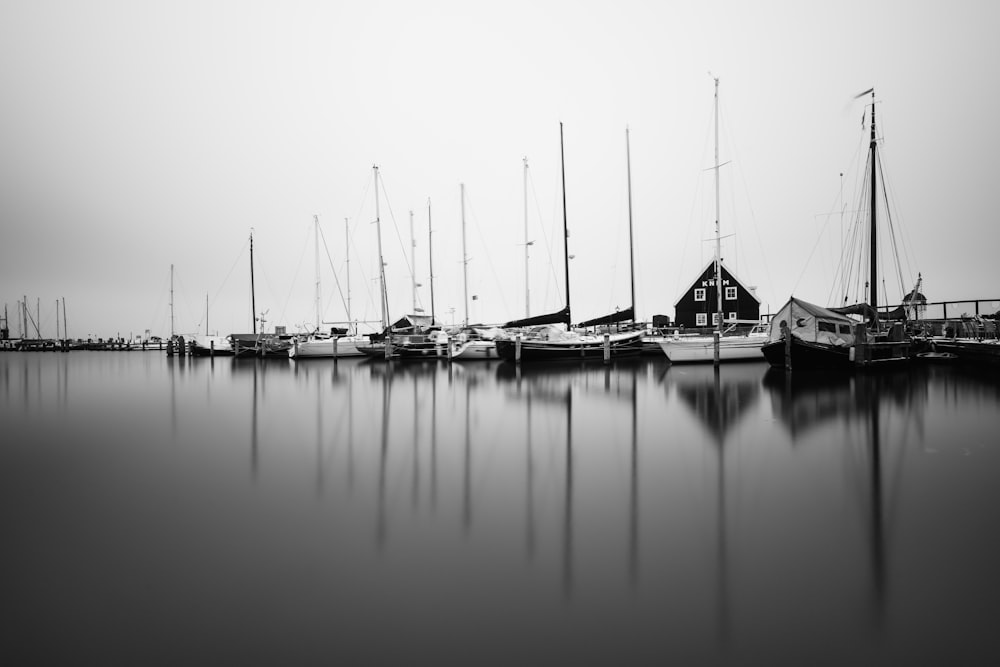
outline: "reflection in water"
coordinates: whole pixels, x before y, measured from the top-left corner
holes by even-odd
[[[886,523],[887,516],[885,470],[887,452],[897,456],[895,481],[897,487],[902,483],[901,469],[912,426],[919,437],[923,432],[923,420],[927,412],[928,368],[918,367],[873,374],[819,376],[808,373],[790,376],[769,370],[765,377],[765,384],[770,390],[778,415],[793,436],[793,443],[815,430],[839,426],[848,433],[849,441],[861,449],[860,463],[867,468],[865,492],[859,496],[866,499],[873,619],[875,627],[882,627],[888,605]],[[902,493],[902,489],[896,488],[891,493],[898,498]],[[884,435],[893,431],[896,436],[886,439]],[[891,430],[886,424],[891,421],[897,427]]]
[[[995,449],[1000,393],[996,379],[957,368],[933,367],[877,376],[821,376],[767,372],[764,363],[701,369],[643,360],[606,366],[415,363],[193,359],[125,353],[0,354],[0,488],[5,489],[5,558],[17,576],[5,590],[17,649],[54,627],[66,628],[70,647],[100,647],[118,662],[143,662],[141,646],[167,646],[164,662],[185,661],[171,636],[199,636],[216,662],[287,661],[289,644],[303,648],[292,661],[396,664],[415,655],[451,655],[454,663],[755,664],[815,664],[817,646],[830,664],[901,663],[950,655],[957,664],[987,647],[991,620],[1000,617],[996,530],[1000,452]],[[68,661],[45,641],[32,643],[46,663]],[[366,638],[387,628],[407,628],[374,648]],[[93,623],[93,600],[100,600],[102,621]],[[229,618],[231,631],[218,631],[218,618]]]

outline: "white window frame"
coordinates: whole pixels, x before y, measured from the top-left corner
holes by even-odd
[[[706,301],[706,288],[695,288],[694,293],[694,300],[697,302],[702,302]]]
[[[737,314],[734,310],[734,312],[729,312],[728,315],[727,319],[730,321],[735,321],[737,318]]]
[[[696,326],[702,327],[707,326],[707,313],[696,313]]]
[[[725,289],[725,300],[732,301],[737,299],[737,288],[734,286],[727,286]]]
[[[714,327],[718,326],[719,322],[719,313],[717,312],[713,312],[712,315],[712,326]]]

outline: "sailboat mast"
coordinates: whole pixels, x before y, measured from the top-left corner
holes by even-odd
[[[171,340],[175,334],[174,300],[174,265],[171,263],[170,270],[170,330]]]
[[[628,206],[629,232],[630,270],[630,289],[632,313],[632,320],[636,321],[635,300],[634,256],[633,224],[632,207],[632,189],[631,178],[630,153],[629,128],[626,126],[626,146],[627,168],[627,184]]]
[[[411,256],[410,260],[411,270],[412,300],[412,308],[411,312],[417,313],[417,290],[416,269],[415,256],[416,240],[414,234],[413,215],[413,211],[409,210],[409,216],[411,243]]]
[[[719,115],[718,105],[719,97],[719,78],[715,77],[715,107],[714,111],[715,137],[715,203],[716,207],[715,228],[716,243],[715,254],[715,278],[717,309],[717,327],[719,332],[723,332],[723,299],[721,275],[721,243],[719,214],[720,206],[720,184],[719,141],[718,137]]]
[[[315,274],[316,314],[316,330],[319,330],[321,322],[321,285],[319,263],[319,230],[318,215],[314,215],[314,222],[315,252],[314,256]]]
[[[346,299],[348,328],[350,329],[351,321],[352,323],[351,306],[350,275],[350,254],[349,250],[350,244],[350,234],[348,218],[345,217],[345,238],[346,260],[346,277],[347,297]],[[357,332],[355,328],[355,335]]]
[[[380,296],[381,306],[381,323],[384,330],[388,327],[387,310],[387,298],[385,284],[384,260],[383,262],[379,206],[378,181],[378,168],[376,164],[373,168],[374,172],[375,194],[375,207],[378,248],[379,262]]]
[[[434,283],[433,262],[432,242],[431,211],[431,199],[428,197],[427,207],[428,225],[429,271],[431,310],[431,324],[435,325]]]
[[[467,269],[468,259],[466,247],[466,232],[465,215],[464,192],[464,182],[460,186],[461,208],[462,239],[463,288],[465,312],[463,326],[467,329],[469,322],[468,290],[467,275]]]
[[[874,311],[876,330],[878,325],[878,292],[877,269],[877,228],[876,219],[877,197],[877,147],[875,117],[875,99],[874,90],[872,90],[872,98],[870,142],[871,181],[870,204],[870,293],[871,305]]]
[[[63,322],[63,333],[64,337],[68,340],[69,339],[68,332],[68,327],[66,319],[65,299],[66,298],[62,297]]]
[[[254,278],[253,261],[253,238],[251,230],[250,239],[250,267],[251,289],[251,304],[253,329],[253,333],[255,336],[257,332],[256,319]]]
[[[566,296],[566,323],[567,327],[571,327],[570,291],[569,272],[568,231],[566,203],[565,168],[564,152],[563,129],[563,123],[560,121],[560,147],[561,169],[564,234],[564,258],[565,274]]]
[[[529,269],[529,255],[531,242],[528,237],[528,194],[527,190],[528,168],[528,160],[526,156],[523,159],[523,178],[524,200],[524,222],[525,272],[525,318],[530,317],[530,292]]]

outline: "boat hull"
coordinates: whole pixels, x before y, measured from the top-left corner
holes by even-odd
[[[452,360],[468,361],[473,360],[495,360],[500,358],[495,341],[484,340],[474,340],[463,343],[457,343],[453,345],[451,355]]]
[[[496,345],[498,356],[505,361],[537,362],[603,360],[605,355],[604,337],[588,336],[577,339],[559,340],[541,340],[525,339],[520,342],[520,359],[518,359],[517,341],[513,338],[497,340]],[[642,336],[640,332],[625,335],[617,334],[609,337],[607,352],[611,358],[631,357],[640,355],[642,351]]]
[[[855,366],[850,357],[849,348],[808,342],[793,337],[791,348],[791,365],[793,370],[852,370]],[[761,349],[763,355],[771,367],[785,369],[786,343],[784,339],[774,342],[765,344]]]
[[[933,339],[931,343],[932,347],[936,352],[953,354],[956,360],[963,363],[988,364],[993,365],[1000,364],[1000,340],[981,340],[957,339]]]
[[[310,339],[296,343],[288,351],[288,357],[295,359],[324,358],[356,357],[364,355],[358,348],[358,344],[368,344],[367,339],[355,339],[343,338],[315,339]]]
[[[660,341],[659,346],[671,363],[713,363],[715,359],[715,344],[714,337],[698,336],[687,338],[667,338]],[[766,335],[759,336],[724,336],[719,339],[719,362],[750,361],[759,361],[765,358],[761,348],[768,339]]]

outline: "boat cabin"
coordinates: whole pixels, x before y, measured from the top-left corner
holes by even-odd
[[[795,338],[811,343],[817,343],[833,347],[848,348],[854,345],[856,322],[847,316],[793,297],[772,317],[769,334],[769,342],[777,342],[784,337],[783,327],[787,327]]]
[[[675,303],[675,318],[674,325],[689,328],[718,326],[717,299],[714,259],[705,266],[695,280]],[[722,309],[724,322],[737,321],[760,321],[760,302],[755,293],[756,288],[745,286],[722,261],[720,266],[721,280],[723,292]]]

